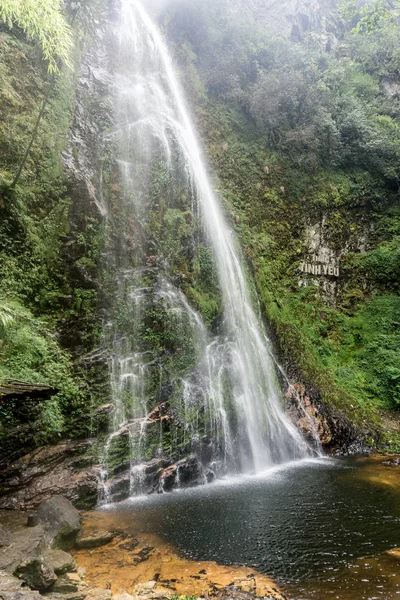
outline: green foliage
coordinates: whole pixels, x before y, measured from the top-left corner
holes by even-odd
[[[63,14],[63,4],[62,0],[8,0],[0,0],[0,18],[11,28],[15,23],[29,36],[40,41],[44,57],[48,64],[49,73],[59,73],[58,61],[62,61],[71,68],[72,34]]]
[[[324,402],[339,408],[360,426],[366,419],[371,426],[378,422],[377,409],[398,408],[398,339],[395,295],[399,290],[398,216],[395,210],[399,175],[399,104],[397,95],[386,92],[385,82],[395,80],[400,65],[398,28],[385,28],[385,35],[362,26],[357,33],[349,31],[333,53],[321,53],[306,45],[275,39],[248,20],[232,17],[221,2],[211,4],[207,1],[196,6],[192,3],[177,13],[171,3],[169,30],[177,41],[191,47],[190,74],[195,64],[208,94],[195,96],[202,133],[207,142],[212,163],[219,176],[219,188],[252,268],[260,297],[271,327],[278,334],[283,360],[321,391]],[[335,296],[330,298],[318,287],[299,288],[297,267],[305,249],[304,230],[307,225],[317,223],[324,219],[329,245],[336,250],[350,249],[342,264],[342,277]],[[197,275],[196,284],[186,291],[193,304],[212,314]],[[372,319],[380,323],[379,328],[372,327]],[[196,262],[195,274],[202,271]]]
[[[355,0],[341,0],[338,5],[338,12],[340,17],[345,24],[357,22],[353,29],[354,33],[365,33],[369,35],[378,31],[382,31],[390,26],[395,27],[400,16],[400,2],[397,0],[374,0],[361,4]]]
[[[14,310],[7,305],[3,303],[1,304],[0,305],[0,324],[2,327],[4,329],[12,323],[14,322],[16,314]]]
[[[16,379],[33,383],[46,384],[59,390],[56,396],[44,403],[41,411],[37,418],[40,423],[40,433],[37,437],[37,442],[42,442],[52,438],[63,431],[65,417],[70,415],[71,407],[82,395],[74,379],[70,362],[67,355],[61,351],[54,337],[46,328],[43,322],[37,319],[25,308],[16,302],[10,302],[2,298],[1,305],[7,314],[13,313],[13,321],[7,323],[7,327],[0,330],[0,381],[8,379]],[[0,421],[7,417],[9,426],[18,424],[9,419],[10,415],[0,414]]]

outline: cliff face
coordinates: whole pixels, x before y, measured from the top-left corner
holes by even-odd
[[[289,2],[283,8],[271,3],[235,3],[237,19],[209,6],[200,11],[188,6],[179,15],[170,5],[166,29],[177,46],[176,54],[209,152],[209,160],[219,177],[219,187],[232,216],[231,224],[242,240],[271,329],[276,333],[282,359],[291,378],[301,383],[316,404],[356,424],[373,445],[379,439],[382,414],[397,407],[398,387],[392,376],[400,367],[393,351],[398,341],[396,318],[399,310],[398,285],[389,270],[398,274],[398,249],[396,161],[398,144],[391,145],[398,128],[398,95],[388,92],[387,80],[396,82],[398,31],[378,31],[371,36],[341,31],[339,43],[321,45],[321,22],[335,30],[335,17],[329,4],[301,4],[300,14],[310,8],[310,35],[293,36],[291,16],[299,9]],[[279,37],[261,20],[281,9]],[[395,422],[383,444],[398,446]],[[387,138],[379,126],[384,121],[389,126]],[[197,32],[190,25],[196,20]],[[382,48],[388,53],[383,61]]]
[[[288,37],[300,41],[306,35],[310,33],[316,33],[327,37],[334,27],[334,19],[332,13],[337,3],[336,0],[289,0],[282,3],[275,0],[235,0],[230,4],[235,14],[250,14],[256,21],[269,30],[275,35]]]
[[[186,377],[196,365],[197,343],[190,331],[192,310],[197,311],[212,334],[218,332],[221,321],[221,300],[212,257],[201,222],[179,183],[172,185],[164,164],[154,161],[140,208],[134,209],[123,185],[117,149],[110,133],[115,125],[113,79],[116,64],[107,28],[113,15],[102,13],[72,77],[65,73],[54,86],[38,137],[18,188],[11,193],[8,184],[24,152],[48,79],[37,48],[18,32],[0,31],[1,70],[0,171],[1,178],[0,222],[0,377],[49,385],[54,395],[37,399],[0,398],[2,465],[15,461],[15,467],[4,469],[2,482],[15,478],[2,505],[9,508],[12,496],[32,506],[53,490],[50,473],[62,471],[66,489],[72,473],[83,469],[71,490],[71,498],[85,506],[94,505],[101,474],[100,463],[113,480],[107,493],[119,500],[131,492],[132,437],[141,442],[133,450],[147,465],[138,475],[147,490],[169,489],[179,480],[193,484],[215,475],[202,469],[216,451],[210,436],[200,434],[208,418],[197,402],[203,392],[200,379],[193,381],[189,396],[184,396]],[[348,38],[332,52],[333,21],[330,2],[265,2],[236,0],[227,14],[222,3],[153,3],[175,56],[231,226],[239,237],[268,328],[291,381],[286,400],[289,411],[310,438],[315,428],[329,451],[354,450],[366,445],[397,448],[396,431],[382,437],[382,423],[398,405],[398,235],[398,149],[393,141],[398,127],[397,38],[394,32],[387,34],[384,58],[376,39]],[[109,375],[113,360],[127,349],[118,344],[128,333],[147,358],[145,384],[141,391],[146,409],[110,442],[104,462],[104,448],[115,419],[115,385]],[[34,455],[21,456],[43,444],[54,444],[62,438],[91,438],[91,443],[64,445],[44,456],[41,468]],[[139,320],[133,292],[138,286],[140,272],[142,312]],[[118,389],[124,410],[132,410],[131,400]],[[33,477],[34,484],[27,496],[21,491]]]

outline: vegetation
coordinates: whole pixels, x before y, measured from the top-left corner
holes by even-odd
[[[48,70],[55,72],[61,60],[70,56],[71,42],[57,47],[58,35],[73,36],[66,23],[74,16],[64,11],[60,2],[42,2],[38,10],[37,3],[1,2],[1,16],[16,25],[10,32],[8,26],[0,27],[0,306],[0,380],[16,379],[49,385],[59,391],[52,399],[35,404],[27,415],[21,414],[18,402],[2,404],[0,412],[0,440],[22,421],[30,419],[32,440],[26,431],[22,434],[27,447],[58,439],[62,436],[80,436],[90,429],[90,421],[81,417],[90,412],[91,397],[86,377],[94,375],[88,370],[83,374],[76,363],[76,357],[89,350],[97,334],[94,323],[97,295],[76,273],[95,269],[100,250],[101,229],[91,216],[85,216],[72,237],[71,230],[73,198],[60,161],[60,153],[66,149],[67,135],[72,119],[75,93],[75,84],[72,71],[60,70],[49,86]],[[48,45],[46,54],[35,29],[40,26]],[[45,20],[41,11],[54,10]],[[42,104],[40,126],[36,115]],[[76,26],[82,27],[82,21],[75,19]],[[70,242],[68,254],[65,250],[66,242]],[[47,66],[42,57],[50,61]],[[17,171],[21,176],[15,181]],[[14,179],[14,189],[9,186]]]
[[[340,2],[332,40],[326,45],[326,36],[306,35],[301,42],[276,37],[248,15],[232,13],[228,0],[183,3],[171,0],[160,17],[174,43],[176,56],[212,165],[219,177],[219,188],[231,226],[238,232],[268,323],[277,335],[283,360],[294,378],[302,379],[321,393],[322,401],[346,413],[356,424],[378,422],[381,412],[400,409],[400,299],[400,215],[398,204],[400,173],[400,113],[398,4],[381,0],[358,7],[354,1]],[[58,394],[41,405],[33,415],[41,430],[34,443],[88,434],[91,413],[109,391],[106,385],[96,387],[97,367],[82,367],[80,360],[97,347],[100,337],[99,297],[121,333],[131,332],[137,350],[148,353],[149,375],[144,394],[149,403],[180,396],[179,382],[196,364],[198,350],[187,315],[173,310],[164,296],[155,293],[166,271],[214,334],[221,323],[221,301],[214,261],[199,216],[185,194],[185,181],[173,183],[161,158],[149,168],[133,155],[138,174],[149,184],[146,190],[124,190],[112,142],[98,150],[96,158],[102,169],[103,196],[109,212],[108,231],[85,191],[73,189],[60,164],[60,154],[68,150],[66,142],[75,104],[75,75],[59,66],[71,63],[71,29],[89,36],[104,2],[67,3],[51,0],[40,2],[0,1],[1,32],[0,65],[0,379],[19,378],[56,387]],[[340,280],[300,275],[299,264],[310,256],[310,234],[322,235],[323,243],[340,261]],[[113,125],[108,101],[87,95],[82,102],[104,132]],[[153,290],[146,297],[145,314],[138,325],[129,297],[138,270],[141,288]],[[130,453],[127,437],[112,449],[111,468],[117,467]],[[19,423],[15,407],[1,408],[0,420],[7,428]],[[117,269],[132,270],[132,280],[116,281]],[[101,262],[105,248],[114,256],[105,269]],[[108,303],[118,285],[118,300],[110,310]],[[155,435],[147,449],[149,457],[159,442]],[[74,148],[72,159],[80,163],[79,147]],[[58,74],[49,87],[48,71]],[[128,412],[133,398],[123,397]],[[174,156],[176,171],[185,171]],[[180,444],[184,433],[178,433],[174,443]]]
[[[340,38],[334,50],[326,51],[324,38],[310,35],[300,43],[275,37],[247,16],[233,17],[223,0],[176,8],[173,2],[168,9],[168,30],[176,44],[176,54],[185,76],[186,87],[197,108],[198,120],[220,179],[220,188],[233,224],[242,240],[269,322],[277,334],[287,367],[320,390],[324,402],[341,409],[356,423],[379,421],[379,410],[399,408],[399,257],[398,248],[399,224],[398,195],[400,140],[399,88],[395,84],[399,67],[399,29],[396,24],[398,6],[381,1],[353,11],[355,3],[341,2],[336,34]],[[341,276],[339,281],[331,280],[325,285],[315,277],[301,277],[297,266],[309,256],[310,229],[322,232],[324,242],[340,259]]]
[[[23,30],[29,37],[39,40],[45,60],[48,62],[48,69],[50,73],[59,73],[59,60],[72,68],[71,55],[73,43],[72,34],[65,17],[62,0],[28,0],[0,0],[0,19],[10,27],[15,24]]]

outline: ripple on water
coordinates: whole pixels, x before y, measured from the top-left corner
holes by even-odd
[[[208,486],[155,497],[135,499],[111,509],[140,525],[141,530],[159,535],[194,560],[215,560],[222,564],[238,564],[251,566],[285,584],[293,598],[305,600],[339,598],[343,600],[363,600],[400,598],[398,559],[385,551],[400,545],[400,470],[382,465],[382,458],[368,459],[318,459],[280,466],[262,474],[224,480]]]

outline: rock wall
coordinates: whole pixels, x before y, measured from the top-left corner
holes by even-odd
[[[283,3],[275,0],[234,0],[231,4],[234,11],[238,13],[249,12],[264,26],[278,36],[286,36],[299,41],[311,33],[318,34],[327,44],[335,29],[332,12],[336,5],[336,0],[287,0]]]

